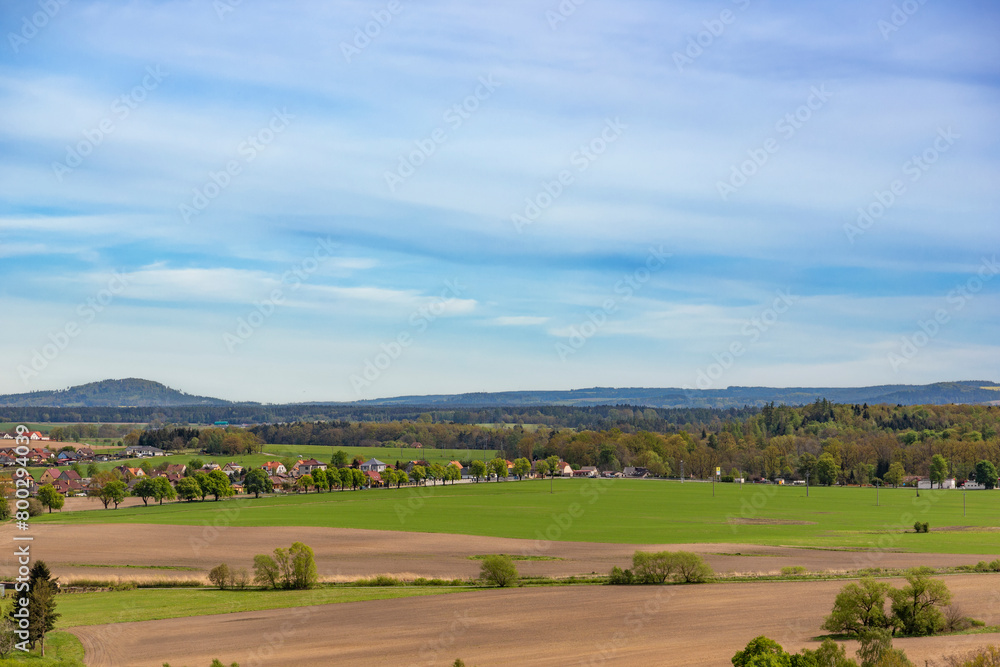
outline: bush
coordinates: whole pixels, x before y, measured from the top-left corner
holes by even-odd
[[[997,559],[990,562],[981,561],[976,564],[973,569],[977,572],[1000,572],[1000,559]]]
[[[970,629],[976,624],[975,620],[964,615],[962,608],[959,605],[953,604],[944,608],[944,629],[948,632],[961,632]]]
[[[675,581],[683,583],[704,583],[713,577],[714,573],[709,565],[697,554],[690,552],[681,551],[673,553],[673,557],[676,574],[673,576]]]
[[[506,555],[501,554],[488,556],[482,560],[480,576],[483,580],[490,584],[500,587],[512,586],[517,584],[519,577],[518,572],[511,558]]]
[[[663,583],[669,578],[678,583],[702,583],[713,577],[714,573],[711,569],[698,554],[683,551],[675,552],[664,551],[655,553],[638,551],[633,555],[634,582],[646,584]]]
[[[388,575],[378,575],[368,579],[362,579],[356,582],[356,585],[361,586],[381,587],[388,586],[400,586],[404,585],[404,582]]]
[[[785,576],[801,575],[806,573],[806,568],[803,566],[787,566],[781,568],[781,574]]]
[[[635,579],[638,583],[648,584],[657,583],[664,583],[674,571],[674,563],[671,552],[663,551],[654,553],[641,551],[636,551],[633,556],[633,568]]]
[[[914,528],[915,532],[920,533],[925,533],[929,532],[929,522],[920,522],[918,521],[914,523]]]
[[[948,667],[1000,667],[1000,647],[991,645],[974,650],[962,655],[954,655],[949,657],[946,663]]]
[[[28,505],[27,510],[29,517],[33,517],[38,515],[43,512],[43,506],[37,498],[32,497],[27,500]]]
[[[632,584],[634,580],[632,571],[628,569],[623,570],[615,565],[611,571],[608,581],[609,585],[627,585]]]
[[[222,563],[211,570],[208,576],[210,582],[214,585],[223,590],[224,590],[229,586],[231,574],[228,564]]]
[[[235,568],[230,573],[230,577],[229,582],[231,587],[238,590],[245,590],[248,586],[250,582],[250,576],[248,570],[245,568]]]

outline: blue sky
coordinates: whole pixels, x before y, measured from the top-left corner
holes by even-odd
[[[145,377],[194,393],[258,401],[347,400],[404,394],[616,386],[841,386],[1000,378],[998,230],[1000,11],[989,2],[596,2],[504,2],[482,7],[450,2],[54,2],[4,2],[0,51],[0,297],[6,317],[0,342],[0,394],[54,388],[111,377]]]

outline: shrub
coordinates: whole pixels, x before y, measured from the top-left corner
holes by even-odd
[[[960,632],[974,627],[975,623],[974,619],[965,616],[961,606],[952,604],[944,608],[944,629],[948,632]]]
[[[208,576],[210,582],[219,588],[224,590],[229,586],[231,573],[228,564],[222,563],[211,570]]]
[[[918,521],[914,523],[914,528],[915,532],[920,533],[925,533],[929,532],[929,522],[920,522]]]
[[[28,505],[27,510],[29,517],[33,517],[38,515],[43,512],[43,506],[37,498],[32,497],[27,500]]]
[[[640,583],[648,584],[665,582],[673,572],[675,567],[671,552],[663,551],[654,553],[641,551],[636,551],[633,556],[633,568],[635,580]]]
[[[674,567],[676,572],[674,576],[675,581],[683,583],[703,583],[713,577],[714,573],[709,565],[697,554],[690,552],[680,551],[673,554]]]
[[[516,585],[519,577],[518,572],[511,558],[506,555],[501,554],[488,556],[482,560],[480,575],[481,579],[490,584],[500,587],[504,587]]]
[[[889,591],[889,595],[892,601],[893,624],[906,634],[920,636],[933,634],[941,630],[945,624],[944,616],[939,608],[951,604],[951,594],[944,582],[940,580],[930,579],[931,569],[925,567],[909,569],[906,576],[907,586]]]
[[[609,576],[608,583],[612,585],[627,585],[633,583],[633,572],[629,569],[622,570],[622,569],[614,565]]]
[[[806,570],[805,566],[787,566],[781,568],[781,575],[789,576],[805,574]]]
[[[362,579],[355,583],[356,585],[361,586],[382,587],[387,586],[399,586],[403,585],[403,581],[388,575],[378,575],[368,579]]]
[[[236,568],[231,571],[229,581],[232,588],[240,590],[245,590],[248,586],[250,582],[250,576],[246,568]]]
[[[947,661],[947,667],[1000,667],[1000,647],[991,645],[974,650],[962,655],[954,655],[949,657]]]

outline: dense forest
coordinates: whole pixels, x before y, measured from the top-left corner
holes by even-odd
[[[799,479],[808,472],[841,483],[866,483],[886,476],[895,462],[902,465],[902,474],[927,476],[935,454],[945,457],[950,474],[965,480],[979,460],[1000,464],[1000,408],[993,406],[898,406],[838,405],[821,399],[805,407],[767,406],[759,410],[669,410],[669,419],[654,409],[610,408],[593,429],[547,428],[527,429],[519,425],[504,429],[430,421],[427,415],[415,421],[393,421],[384,423],[302,422],[252,427],[251,431],[265,442],[324,445],[408,446],[498,449],[508,458],[523,456],[535,460],[555,455],[575,466],[594,465],[606,470],[619,470],[625,466],[642,466],[659,475],[677,475],[683,460],[685,473],[707,479],[717,465],[728,473],[757,477]],[[825,473],[820,460],[832,459],[835,470]],[[899,476],[898,466],[889,477]]]
[[[976,463],[984,459],[1000,466],[1000,407],[965,405],[921,406],[835,404],[823,399],[802,407],[768,405],[758,409],[655,409],[624,406],[588,408],[553,406],[527,409],[433,410],[418,412],[387,408],[383,419],[302,421],[197,430],[180,425],[152,424],[143,431],[133,429],[123,436],[127,443],[143,442],[169,449],[197,447],[213,453],[260,452],[261,443],[320,445],[332,447],[358,446],[446,448],[495,449],[508,459],[523,457],[535,460],[555,455],[575,466],[595,465],[604,470],[619,470],[626,466],[642,466],[659,475],[678,475],[682,460],[685,473],[706,479],[718,465],[728,474],[754,477],[799,479],[809,472],[815,480],[842,483],[867,483],[876,477],[894,483],[903,475],[929,475],[936,454],[947,462],[947,473],[962,480],[971,476]],[[79,431],[118,432],[128,427],[91,424],[53,428],[53,437],[72,439]]]

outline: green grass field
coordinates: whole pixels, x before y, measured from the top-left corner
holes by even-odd
[[[59,596],[58,610],[62,615],[56,626],[61,629],[78,626],[208,615],[293,607],[444,594],[472,590],[472,587],[361,587],[355,588],[325,587],[308,590],[251,590],[237,591],[200,588],[194,589],[137,589],[133,591],[77,593]]]
[[[41,515],[34,522],[186,524],[199,525],[223,521],[236,526],[318,526],[464,534],[545,540],[623,543],[748,543],[822,548],[883,549],[918,552],[994,554],[1000,551],[1000,492],[968,492],[967,515],[963,517],[963,494],[959,491],[923,491],[918,499],[911,489],[881,489],[876,507],[874,488],[812,487],[808,499],[804,487],[791,487],[718,484],[712,497],[712,484],[632,480],[557,480],[551,495],[549,480],[357,491],[190,503]],[[912,523],[917,520],[929,522],[931,533],[912,533]]]

